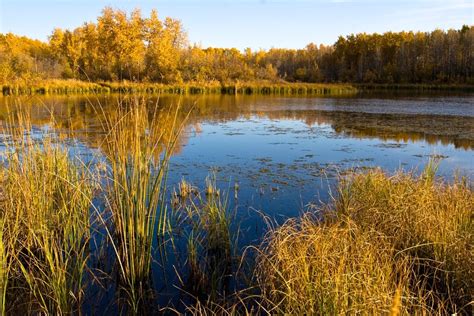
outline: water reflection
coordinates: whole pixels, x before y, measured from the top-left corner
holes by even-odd
[[[310,126],[329,125],[337,133],[346,137],[362,139],[370,138],[384,141],[407,142],[425,141],[429,144],[453,145],[457,148],[472,150],[474,144],[474,97],[414,98],[385,99],[375,98],[290,98],[247,96],[210,95],[211,96],[190,97],[164,96],[158,99],[150,97],[147,101],[151,112],[156,106],[165,110],[181,105],[178,120],[183,122],[187,114],[192,111],[186,122],[187,127],[197,133],[201,130],[200,124],[206,122],[223,123],[231,121],[256,119],[287,120],[301,121]],[[18,103],[28,105],[33,123],[39,125],[50,123],[52,113],[55,118],[54,127],[63,132],[71,133],[92,147],[98,147],[103,137],[99,117],[102,110],[107,117],[116,113],[118,96],[98,97],[90,97],[44,96],[25,98],[0,98],[0,121],[6,118],[8,108],[12,109]],[[178,154],[183,144],[187,143],[185,132],[177,147]],[[165,128],[168,122],[161,122]]]

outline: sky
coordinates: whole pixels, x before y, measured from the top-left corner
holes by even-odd
[[[0,33],[10,32],[45,41],[55,27],[72,29],[86,22],[94,21],[106,5],[131,12],[134,8],[140,8],[143,15],[148,15],[152,8],[156,8],[161,18],[168,16],[181,20],[188,35],[189,41],[203,46],[266,49],[274,47],[289,48],[304,48],[308,43],[325,44],[333,44],[339,36],[362,32],[366,33],[409,30],[418,31],[431,31],[437,28],[445,29],[454,28],[459,29],[463,24],[474,25],[474,0],[385,0],[244,0],[238,1],[222,0],[83,0],[0,0]]]

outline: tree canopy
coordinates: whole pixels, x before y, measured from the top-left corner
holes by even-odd
[[[187,36],[180,21],[167,17],[162,20],[154,9],[148,17],[143,17],[138,9],[130,13],[106,7],[96,21],[87,23],[73,30],[54,29],[47,43],[11,34],[0,34],[0,83],[17,79],[44,78],[71,78],[95,81],[115,81],[124,80],[169,83],[188,81],[213,81],[228,82],[261,80],[299,82],[405,83],[473,83],[474,59],[474,26],[464,26],[458,30],[435,30],[431,32],[389,32],[382,34],[352,34],[338,39],[333,46],[310,44],[302,49],[276,49],[254,51],[247,49],[243,52],[234,48],[203,48],[188,43]]]

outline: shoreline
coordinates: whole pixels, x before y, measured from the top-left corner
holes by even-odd
[[[20,83],[6,84],[1,85],[3,96],[27,95],[70,94],[96,94],[119,93],[172,94],[183,95],[188,94],[192,95],[207,94],[226,94],[230,95],[243,94],[249,95],[253,94],[272,95],[329,95],[352,94],[357,93],[358,89],[354,86],[349,84],[294,83],[247,82],[243,83],[231,83],[227,84],[218,82],[198,83],[165,84],[155,83],[115,82],[88,82],[76,80],[53,80],[49,81],[42,81],[29,84]]]
[[[364,91],[442,91],[465,92],[474,92],[474,85],[464,84],[384,84],[306,83],[293,83],[285,82],[281,83],[263,82],[241,82],[225,84],[217,82],[170,84],[125,82],[89,82],[77,80],[47,80],[28,83],[1,84],[2,96],[37,95],[70,95],[93,94],[124,93],[166,94],[189,95],[209,94],[246,95],[258,94],[263,95],[349,95]]]

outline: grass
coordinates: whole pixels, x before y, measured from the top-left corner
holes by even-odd
[[[432,161],[420,176],[414,180],[412,175],[400,173],[393,177],[384,176],[382,172],[370,173],[364,177],[355,178],[349,183],[341,184],[341,201],[345,202],[338,205],[337,211],[350,217],[365,229],[376,229],[388,237],[396,249],[413,260],[413,271],[415,275],[425,277],[427,290],[435,296],[426,302],[433,308],[444,307],[450,312],[457,312],[472,304],[474,289],[474,254],[472,247],[474,240],[474,195],[467,179],[456,179],[454,184],[449,185],[436,178],[436,166]],[[350,196],[358,197],[355,201]]]
[[[45,94],[88,94],[107,93],[111,92],[109,87],[96,83],[88,82],[77,80],[67,80],[51,79],[49,80],[30,81],[24,82],[20,81],[6,84],[6,83],[2,85],[2,95],[7,96],[22,95]]]
[[[104,116],[104,126],[107,133],[105,144],[108,161],[110,168],[106,199],[106,204],[112,215],[113,233],[110,238],[115,250],[117,262],[119,266],[120,282],[122,290],[126,292],[126,299],[131,313],[138,314],[144,303],[143,299],[147,296],[146,292],[151,288],[149,283],[151,270],[153,240],[156,235],[164,234],[168,227],[165,193],[168,162],[179,133],[176,117],[176,112],[159,113],[157,108],[150,114],[140,99],[132,98],[120,104],[117,115],[110,117]],[[167,122],[169,128],[163,128],[163,122]]]
[[[187,280],[183,281],[184,289],[187,293],[199,300],[203,300],[215,303],[229,292],[229,285],[233,271],[232,267],[236,258],[235,245],[238,232],[231,229],[233,215],[228,206],[228,196],[221,196],[221,191],[217,188],[215,175],[207,178],[204,192],[200,193],[191,185],[183,180],[180,184],[181,192],[179,196],[181,200],[174,213],[186,213],[184,220],[189,227],[187,239],[187,257],[186,264],[188,273]]]
[[[329,95],[352,94],[356,93],[357,89],[353,86],[349,84],[307,83],[269,82],[264,81],[250,82],[243,82],[221,83],[216,81],[208,82],[191,82],[176,84],[142,83],[124,81],[120,82],[88,82],[76,80],[54,80],[47,80],[35,82],[16,82],[2,85],[2,95],[7,96],[15,95],[46,94],[89,94],[120,93],[131,94],[135,93],[158,94],[261,94],[270,95],[268,94],[282,95]]]
[[[1,280],[2,289],[2,312],[6,312],[21,308],[17,312],[52,314],[69,314],[77,312],[80,308],[83,296],[83,283],[88,255],[88,243],[90,235],[89,209],[91,202],[93,185],[89,178],[89,174],[70,159],[67,151],[60,146],[54,144],[52,139],[45,135],[40,145],[31,136],[33,132],[26,119],[19,114],[15,130],[10,130],[13,137],[6,150],[8,164],[1,169],[2,189],[2,198],[0,202],[0,221],[2,225],[0,254],[2,266]],[[28,301],[12,307],[8,302],[14,302],[18,299],[17,295],[28,297]]]
[[[91,224],[91,215],[97,216],[99,224],[94,226],[104,231],[113,249],[119,272],[119,291],[125,293],[126,311],[137,315],[151,289],[149,284],[152,260],[153,238],[166,233],[169,228],[164,196],[168,162],[181,127],[177,125],[177,112],[161,111],[156,107],[151,113],[141,98],[123,98],[117,111],[107,116],[97,108],[105,134],[101,147],[108,161],[106,177],[98,178],[98,174],[89,180],[91,173],[88,166],[73,161],[60,139],[33,129],[26,111],[20,108],[5,125],[4,133],[13,137],[6,140],[5,163],[0,170],[0,222],[2,230],[0,236],[0,291],[2,313],[17,307],[21,311],[49,314],[69,314],[79,312],[84,295],[82,280],[94,280],[94,275],[86,276]],[[112,217],[108,218],[93,205],[93,189],[102,182],[99,189],[105,193],[105,204]],[[18,303],[15,296],[19,293],[29,298]]]
[[[398,280],[397,275],[407,269],[406,264],[393,265],[392,258],[395,254],[395,250],[381,235],[374,232],[362,230],[352,222],[342,222],[338,225],[318,224],[316,219],[307,214],[303,219],[290,221],[272,233],[268,244],[262,249],[259,264],[256,270],[258,281],[261,286],[263,301],[269,312],[273,313],[322,315],[327,314],[356,313],[363,311],[368,314],[388,313],[395,292],[399,283],[405,286],[403,280]]]
[[[381,91],[388,90],[392,91],[405,90],[428,91],[447,91],[474,92],[474,87],[470,85],[450,84],[362,84],[340,83],[298,83],[280,81],[220,82],[216,81],[204,82],[190,82],[171,84],[164,84],[148,82],[132,82],[128,81],[114,82],[90,82],[72,79],[50,79],[26,82],[20,81],[4,83],[0,86],[2,90],[0,96],[29,95],[37,94],[68,95],[121,93],[130,94],[136,93],[157,94],[188,94],[192,95],[207,94],[214,94],[249,95],[253,94],[272,95],[346,95],[355,94],[359,91]]]
[[[299,314],[348,314],[356,313],[379,314],[426,314],[471,313],[474,289],[473,263],[474,257],[472,246],[474,239],[473,213],[474,207],[474,195],[466,179],[457,179],[452,185],[435,178],[435,167],[430,164],[421,176],[399,172],[391,177],[379,170],[355,175],[342,179],[333,204],[319,212],[308,214],[299,219],[291,219],[281,227],[270,232],[266,241],[260,249],[256,274],[264,308],[272,313]]]
[[[5,316],[7,306],[6,305],[7,296],[8,282],[11,265],[11,260],[9,260],[7,251],[6,242],[3,236],[3,232],[5,228],[5,222],[3,218],[0,221],[0,314]]]
[[[403,90],[431,91],[447,91],[470,92],[474,92],[474,85],[470,84],[429,84],[423,83],[415,84],[405,83],[379,84],[375,83],[371,84],[366,83],[364,84],[355,84],[356,87],[362,90],[388,90],[392,91]]]

